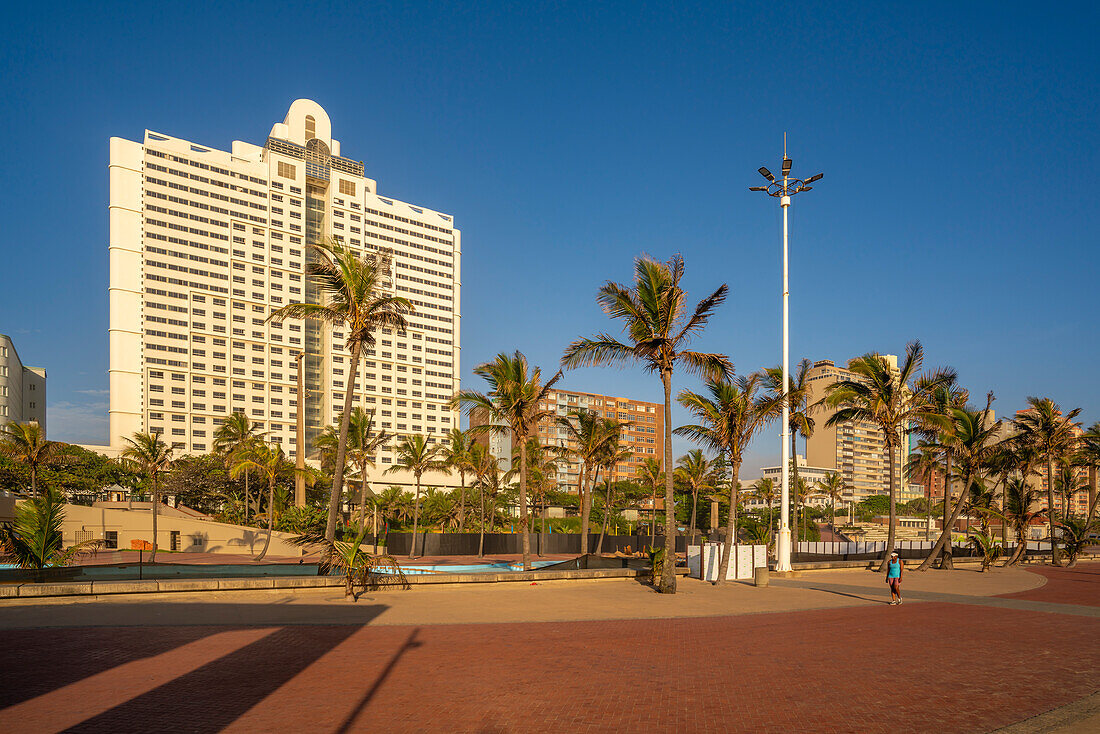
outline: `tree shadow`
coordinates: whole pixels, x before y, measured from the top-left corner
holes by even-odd
[[[372,699],[393,670],[397,663],[407,651],[419,647],[422,643],[415,640],[421,628],[414,628],[406,640],[397,650],[371,686],[364,694],[341,724],[335,731],[335,734],[345,734],[350,731],[356,720]]]
[[[858,599],[864,601],[889,605],[889,601],[876,597],[869,597],[816,586],[811,586],[807,589],[855,599]]]

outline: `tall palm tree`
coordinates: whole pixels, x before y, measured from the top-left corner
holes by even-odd
[[[755,374],[732,378],[710,378],[706,380],[706,395],[685,390],[678,395],[678,401],[698,422],[676,428],[676,434],[698,442],[713,451],[725,454],[731,467],[730,502],[727,531],[717,578],[715,585],[721,585],[726,578],[732,548],[737,542],[737,513],[740,471],[745,451],[754,436],[781,413],[783,395],[759,392],[763,376]]]
[[[830,502],[830,526],[835,534],[835,505],[837,500],[841,499],[845,486],[843,478],[838,472],[828,472],[823,479],[818,482],[817,485],[819,492],[828,498]]]
[[[413,509],[413,537],[409,557],[411,559],[416,557],[416,544],[418,528],[421,486],[421,480],[424,473],[430,471],[442,471],[446,469],[442,454],[443,445],[429,444],[422,434],[402,435],[395,447],[396,452],[394,465],[386,469],[386,474],[404,471],[410,472],[414,475],[416,488]]]
[[[680,286],[684,270],[683,257],[676,255],[664,264],[646,256],[636,260],[633,287],[608,281],[598,292],[597,300],[609,318],[622,320],[629,343],[622,342],[607,333],[601,333],[592,338],[577,339],[567,347],[562,358],[562,365],[567,368],[601,365],[623,365],[636,362],[660,377],[664,393],[664,456],[672,457],[672,376],[677,364],[692,373],[715,379],[728,378],[732,373],[732,363],[723,355],[686,350],[689,340],[701,333],[716,310],[726,299],[728,288],[725,283],[689,310],[686,291]],[[665,471],[665,549],[661,576],[656,588],[663,593],[675,593],[675,526],[673,472]]]
[[[458,532],[463,533],[465,526],[465,512],[466,478],[467,473],[472,473],[472,464],[470,454],[470,448],[474,442],[471,434],[458,428],[452,428],[447,435],[447,441],[443,446],[442,457],[449,469],[458,472],[460,479],[460,487],[458,517]]]
[[[543,385],[539,367],[530,370],[526,357],[518,350],[513,354],[500,353],[494,361],[477,366],[473,372],[487,381],[489,388],[487,394],[469,390],[459,391],[451,401],[451,407],[461,407],[468,413],[476,410],[484,412],[488,419],[485,430],[502,432],[505,425],[521,450],[519,496],[524,570],[530,570],[530,540],[527,524],[527,439],[536,432],[538,423],[552,414],[542,407],[547,395],[562,375],[561,370]]]
[[[226,469],[230,470],[251,453],[266,434],[259,429],[258,425],[241,412],[234,412],[230,417],[226,418],[214,433],[213,447],[215,452],[222,456]],[[251,505],[251,498],[249,482],[251,471],[247,469],[242,472],[245,490],[245,502],[244,523],[248,523]]]
[[[598,412],[581,408],[570,411],[567,416],[558,417],[556,423],[566,431],[569,446],[565,451],[580,463],[580,474],[578,480],[578,490],[581,521],[580,552],[585,555],[588,551],[588,541],[592,499],[598,477],[599,459],[606,445],[614,437],[606,429],[606,425],[600,417]]]
[[[792,373],[788,374],[788,386],[787,391],[789,411],[789,428],[791,447],[791,462],[790,471],[793,485],[797,485],[799,477],[797,462],[797,438],[800,434],[806,442],[813,435],[816,423],[812,415],[821,408],[820,403],[809,403],[811,391],[808,376],[813,364],[809,359],[802,359]],[[776,366],[765,371],[771,390],[774,394],[781,394],[783,389],[782,366]]]
[[[951,449],[953,442],[950,432],[954,424],[952,417],[952,410],[965,408],[969,400],[969,392],[958,383],[956,376],[933,389],[928,399],[928,409],[916,421],[917,433],[932,445],[940,448],[943,457],[944,499],[942,510],[942,525],[947,526],[950,512],[951,502],[955,495],[952,486],[953,470],[952,472],[953,456]],[[952,565],[952,542],[949,534],[944,545],[942,567],[949,569]]]
[[[137,470],[145,474],[152,487],[152,552],[149,558],[149,563],[154,563],[158,546],[157,538],[158,514],[160,500],[159,485],[160,476],[170,470],[173,463],[173,449],[162,441],[159,433],[145,433],[138,431],[130,437],[122,437],[127,444],[119,456]]]
[[[307,274],[323,296],[325,303],[292,303],[272,312],[266,319],[280,321],[290,318],[320,321],[348,332],[343,346],[350,352],[350,358],[328,514],[325,538],[330,542],[334,539],[345,471],[345,455],[359,363],[363,348],[372,349],[376,343],[375,332],[382,328],[404,331],[408,328],[407,315],[414,312],[413,304],[407,298],[387,294],[382,289],[390,271],[390,256],[384,252],[357,254],[349,247],[335,241],[309,245],[317,257],[307,267]]]
[[[774,528],[774,506],[777,496],[774,480],[770,478],[761,478],[753,485],[754,489],[754,495],[757,499],[766,503],[768,507],[768,522],[769,534]]]
[[[963,489],[948,520],[944,525],[939,538],[930,553],[917,570],[926,570],[935,562],[951,534],[952,530],[967,502],[971,485],[980,479],[987,465],[998,449],[1001,422],[992,420],[991,405],[994,397],[989,393],[985,410],[953,409],[951,418],[952,426],[948,432],[952,441],[950,449],[958,464],[958,476],[962,478]]]
[[[1080,409],[1074,409],[1063,415],[1060,407],[1049,398],[1027,397],[1029,408],[1017,415],[1013,422],[1014,427],[1029,441],[1037,447],[1046,465],[1046,476],[1048,507],[1048,519],[1053,565],[1061,566],[1058,544],[1054,529],[1054,466],[1057,461],[1071,454],[1077,443],[1075,428],[1079,425],[1073,420],[1081,413]]]
[[[651,521],[650,525],[651,547],[655,542],[656,512],[656,497],[657,487],[662,485],[664,481],[661,464],[655,457],[646,457],[636,471],[639,478],[644,485],[649,487],[651,491]]]
[[[867,354],[852,360],[848,368],[855,375],[854,379],[842,379],[826,387],[826,405],[838,409],[825,423],[831,427],[850,421],[865,421],[873,424],[881,431],[888,458],[889,473],[890,519],[887,544],[880,568],[884,572],[895,543],[897,518],[895,461],[902,442],[902,433],[909,431],[911,425],[929,419],[931,415],[930,399],[936,388],[950,383],[956,376],[950,369],[939,369],[925,375],[918,374],[923,362],[923,350],[918,340],[907,344],[905,356],[895,373],[884,357],[875,353]]]
[[[265,556],[269,549],[275,521],[275,487],[279,480],[295,477],[295,467],[287,458],[278,444],[272,445],[257,443],[250,452],[239,457],[230,470],[230,475],[233,479],[250,472],[255,472],[267,482],[268,488],[267,513],[267,532],[263,548],[255,560],[260,562]],[[307,482],[312,483],[312,474],[304,473]]]
[[[692,508],[689,523],[689,537],[694,539],[696,531],[696,518],[698,499],[700,491],[714,489],[710,482],[710,462],[700,449],[693,449],[677,460],[677,465],[674,471],[674,479],[689,489],[692,496]]]
[[[29,468],[32,495],[38,497],[37,478],[39,469],[53,461],[58,454],[59,443],[46,440],[46,433],[36,420],[28,423],[10,422],[0,430],[0,454],[7,456]]]
[[[1028,530],[1033,520],[1041,517],[1047,510],[1040,506],[1042,492],[1033,487],[1026,478],[1016,477],[1008,480],[1005,485],[1004,512],[1007,522],[1012,524],[1016,539],[1017,547],[1005,565],[1014,565],[1026,558],[1028,537]]]

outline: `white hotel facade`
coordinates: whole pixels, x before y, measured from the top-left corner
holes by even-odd
[[[376,425],[398,434],[421,433],[437,440],[459,421],[445,403],[459,387],[461,239],[450,215],[380,196],[374,179],[365,177],[362,163],[342,157],[327,114],[315,101],[295,100],[284,121],[273,126],[264,146],[234,140],[230,153],[147,130],[143,142],[110,139],[110,431],[112,448],[136,431],[159,431],[179,454],[209,453],[218,424],[234,412],[246,412],[291,457],[295,456],[297,354],[305,350],[305,410],[307,457],[314,437],[326,426],[337,422],[347,389],[355,390],[355,404],[376,412]],[[271,312],[289,303],[320,299],[305,272],[312,255],[307,244],[332,237],[364,253],[389,250],[393,257],[388,287],[415,303],[408,333],[379,332],[375,350],[364,350],[356,386],[348,384],[349,357],[341,330],[309,320],[266,321]],[[393,460],[391,448],[377,456],[379,473]]]

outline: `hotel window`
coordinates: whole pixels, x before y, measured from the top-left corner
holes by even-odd
[[[280,161],[279,160],[277,170],[278,176],[283,178],[294,179],[296,176],[296,166]]]
[[[344,195],[355,196],[355,191],[356,187],[354,182],[342,179],[339,179],[339,192]]]
[[[305,136],[307,141],[316,138],[316,122],[314,117],[307,115],[305,119]]]

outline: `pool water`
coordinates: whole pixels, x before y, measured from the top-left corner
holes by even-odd
[[[523,570],[523,564],[519,562],[510,563],[504,562],[496,563],[468,564],[459,565],[447,564],[416,564],[408,565],[401,563],[402,571],[407,575],[450,573],[482,573],[505,572],[515,572]],[[531,564],[533,569],[555,564],[561,561],[535,561]]]

